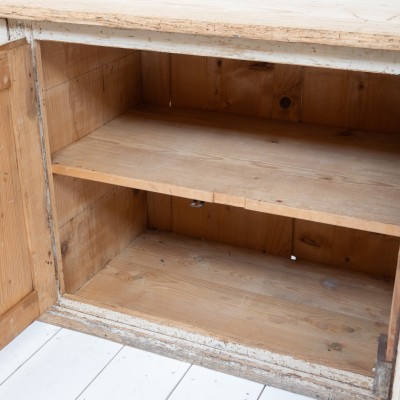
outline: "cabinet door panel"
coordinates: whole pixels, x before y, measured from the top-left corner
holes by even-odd
[[[51,238],[48,224],[44,173],[34,85],[30,46],[24,40],[0,47],[0,349],[5,345],[56,300],[56,290],[51,248]]]

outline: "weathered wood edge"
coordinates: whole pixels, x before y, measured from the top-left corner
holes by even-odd
[[[155,51],[202,56],[209,56],[254,61],[289,64],[360,71],[392,74],[396,75],[400,74],[400,51],[391,51],[310,44],[297,44],[273,41],[261,40],[226,38],[214,36],[196,35],[163,32],[135,29],[130,30],[114,28],[62,23],[42,22],[32,22],[34,40],[43,40],[67,42]],[[24,24],[20,20],[19,25]]]
[[[19,5],[11,3],[0,5],[0,17],[36,21],[46,21],[60,23],[70,23],[103,27],[129,29],[143,29],[171,33],[178,33],[194,35],[207,35],[240,39],[250,39],[273,40],[282,42],[323,44],[334,46],[342,45],[348,47],[374,48],[386,50],[400,50],[400,37],[398,32],[386,32],[380,33],[375,24],[372,30],[361,30],[359,22],[344,28],[334,28],[315,26],[292,26],[288,23],[276,24],[260,24],[242,23],[227,20],[215,21],[190,17],[190,14],[177,18],[167,15],[136,14],[134,9],[129,10],[125,13],[120,9],[114,9],[110,12],[97,9],[92,10],[78,7],[62,8],[39,6],[35,4],[27,4]]]
[[[350,398],[357,400],[373,399],[372,390],[373,378],[309,363],[289,357],[219,340],[213,338],[158,324],[112,311],[103,309],[66,298],[62,298],[58,306],[54,307],[41,317],[42,321],[77,330],[157,353],[202,365],[270,385],[280,387],[284,387],[288,390],[322,399],[346,400]]]

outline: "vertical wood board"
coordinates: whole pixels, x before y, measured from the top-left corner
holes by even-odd
[[[197,237],[218,242],[264,251],[269,254],[277,255],[288,258],[291,254],[292,242],[292,219],[273,215],[249,211],[241,208],[209,203],[205,203],[203,208],[194,208],[190,206],[192,200],[149,192],[147,196],[148,212],[148,226],[154,228],[168,231],[193,237]]]
[[[293,254],[300,259],[338,267],[367,273],[385,277],[394,278],[396,273],[397,255],[400,244],[399,238],[351,229],[301,220],[295,220],[294,233]]]
[[[145,197],[143,192],[122,188],[118,188],[111,191],[67,223],[60,230],[60,238],[65,288],[67,293],[74,293],[101,269],[144,229],[146,217],[145,208]]]

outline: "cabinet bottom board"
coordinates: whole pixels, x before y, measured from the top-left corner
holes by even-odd
[[[380,334],[387,333],[393,285],[391,281],[344,270],[298,261],[292,261],[255,251],[158,231],[146,231],[141,235],[74,294],[67,297],[87,304],[151,321],[164,326],[213,337],[220,341],[234,343],[290,357],[310,363],[371,377],[377,350],[377,340]]]

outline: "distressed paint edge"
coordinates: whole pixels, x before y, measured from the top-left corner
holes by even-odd
[[[322,382],[330,382],[334,381],[336,386],[346,388],[350,386],[359,388],[365,391],[372,391],[373,378],[354,373],[315,364],[295,359],[292,357],[271,352],[235,343],[227,342],[213,337],[191,332],[185,330],[135,317],[111,310],[84,303],[73,298],[73,296],[64,296],[59,303],[59,307],[70,312],[77,312],[85,315],[85,318],[96,318],[106,320],[110,326],[122,326],[142,332],[146,332],[149,336],[162,336],[172,341],[181,340],[194,346],[203,346],[217,352],[222,351],[230,355],[245,358],[260,363],[267,363],[270,368],[287,371],[285,373],[305,374]]]
[[[165,33],[155,31],[118,29],[62,23],[42,22],[32,22],[34,40],[43,40],[126,48],[193,55],[219,57],[252,61],[257,61],[308,66],[400,75],[400,51],[381,50],[341,47],[324,45],[302,44],[246,39],[239,39],[185,34]],[[20,27],[24,22],[19,22]]]
[[[2,45],[8,42],[9,41],[9,37],[7,21],[6,19],[0,18],[0,45]]]

